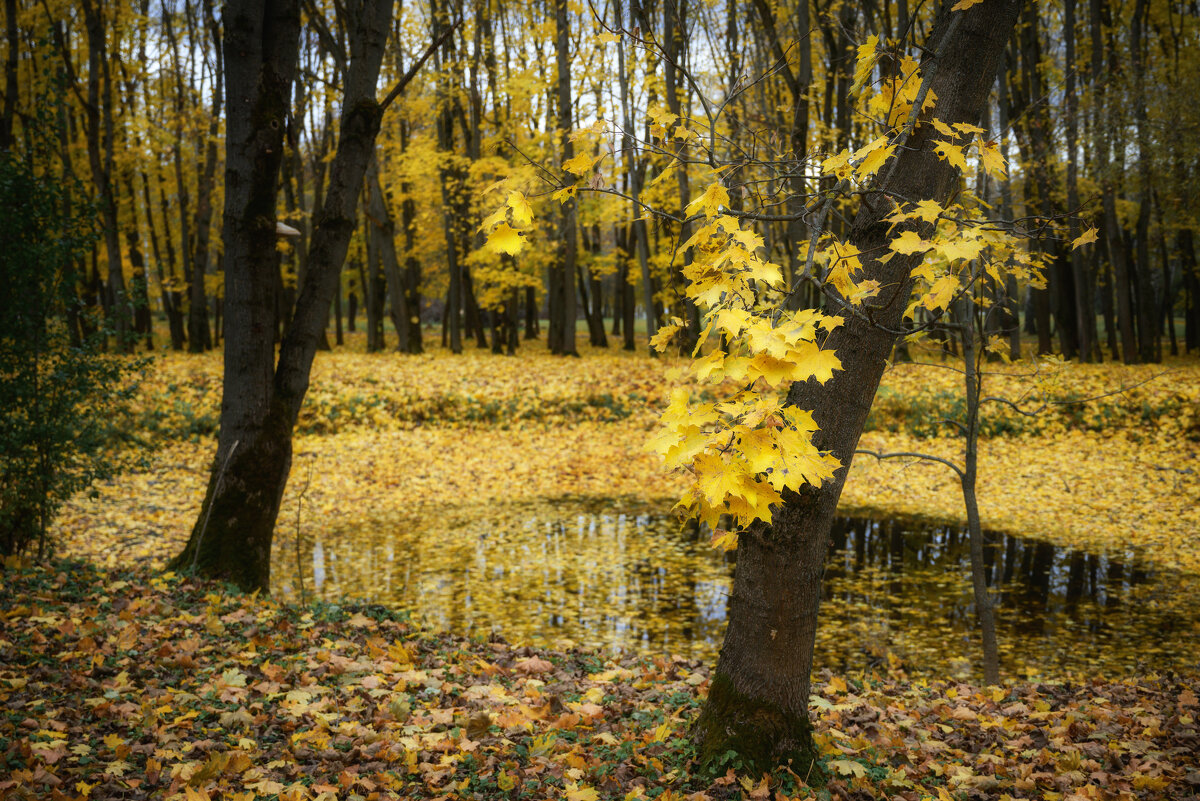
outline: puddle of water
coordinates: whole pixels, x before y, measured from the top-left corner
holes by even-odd
[[[708,532],[684,529],[674,520],[638,503],[563,503],[495,508],[460,508],[405,520],[372,520],[293,547],[280,543],[273,572],[280,596],[297,595],[297,560],[308,596],[332,600],[348,597],[402,607],[434,627],[482,637],[495,632],[511,640],[547,644],[565,640],[600,648],[714,658],[724,630],[733,559],[708,547]],[[1006,674],[1083,672],[1115,675],[1196,665],[1200,628],[1200,583],[1194,577],[1151,572],[1132,553],[1104,556],[1057,548],[1047,543],[991,534],[987,554],[990,580],[999,602],[999,635]],[[816,663],[839,670],[872,669],[898,661],[910,674],[974,675],[978,646],[971,598],[966,533],[954,527],[841,517],[832,531]]]

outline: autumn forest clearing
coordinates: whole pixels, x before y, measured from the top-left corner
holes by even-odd
[[[452,584],[473,567],[445,555],[551,509],[668,509],[682,487],[645,446],[680,360],[594,352],[568,362],[528,347],[516,360],[487,354],[366,355],[353,345],[317,358],[309,406],[299,422],[294,475],[282,504],[271,599],[250,599],[161,570],[182,546],[201,502],[219,404],[220,364],[216,357],[156,356],[132,406],[132,429],[154,443],[140,465],[66,505],[56,524],[66,562],[6,574],[3,597],[9,788],[51,786],[66,796],[125,797],[143,792],[301,798],[394,792],[404,797],[524,797],[730,796],[807,796],[801,776],[701,778],[690,775],[687,729],[708,686],[710,652],[633,647],[618,657],[597,629],[564,636],[538,594],[489,596],[489,573],[471,585],[473,612],[423,622],[421,610],[388,605],[377,557],[330,568],[359,573],[349,600],[314,586],[313,542],[353,538],[394,543],[405,560]],[[1131,559],[1156,578],[1130,615],[1084,597],[1093,625],[1118,627],[1100,648],[1066,629],[1049,633],[1049,653],[1018,627],[1003,645],[1004,686],[980,687],[974,631],[928,616],[888,626],[912,599],[888,597],[888,576],[859,578],[842,591],[859,603],[830,612],[819,654],[813,706],[826,792],[835,797],[1014,797],[1186,797],[1196,769],[1197,610],[1200,564],[1196,415],[1200,372],[1192,361],[1156,366],[1059,366],[1046,391],[1066,399],[1137,384],[1131,391],[1023,421],[998,409],[981,457],[981,506],[986,527],[1117,561]],[[886,374],[862,447],[953,455],[960,441],[936,434],[937,400],[953,396],[955,375],[935,366],[900,364]],[[842,508],[880,518],[961,520],[962,496],[944,466],[857,457]],[[673,572],[692,567],[670,556],[679,522],[653,540],[623,546]],[[620,556],[603,536],[562,559],[579,573]],[[967,602],[970,586],[961,567],[940,568],[953,604]],[[531,563],[525,581],[547,591],[544,565]],[[994,391],[1021,389],[1028,379],[993,377]],[[1077,647],[1088,656],[1063,663],[1052,652]],[[1029,613],[1001,605],[1000,618]],[[451,539],[454,519],[470,533]],[[308,583],[301,600],[297,559]]]
[[[0,798],[337,801],[640,801],[985,801],[1200,800],[1200,208],[1200,13],[1187,1],[853,0],[332,0],[3,0],[0,106]]]

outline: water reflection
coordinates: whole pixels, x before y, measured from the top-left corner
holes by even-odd
[[[510,639],[548,643],[563,639],[607,649],[714,656],[725,626],[733,559],[708,547],[709,534],[637,505],[594,502],[496,508],[460,508],[410,520],[370,520],[301,545],[303,558],[288,559],[283,547],[274,572],[285,596],[295,584],[295,566],[306,566],[305,586],[322,598],[354,597],[405,607],[432,626],[469,634],[498,633]],[[1006,670],[1107,672],[1113,674],[1196,664],[1195,644],[1199,639],[1195,578],[1149,572],[1133,552],[1100,556],[1056,548],[1049,543],[991,534],[985,551],[989,582],[999,602],[1000,638]],[[977,649],[968,572],[967,534],[954,527],[843,517],[834,525],[825,579],[817,664],[849,670],[900,665],[913,673],[972,673]]]

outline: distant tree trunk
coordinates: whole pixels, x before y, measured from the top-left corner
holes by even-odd
[[[416,354],[424,352],[421,325],[421,296],[420,292],[421,270],[420,262],[415,253],[416,219],[416,209],[408,184],[401,183],[400,190],[404,197],[401,207],[401,222],[404,233],[406,254],[404,274],[408,333],[406,340],[406,349],[408,353]],[[402,150],[408,148],[408,121],[403,119],[400,123],[400,141]]]
[[[379,174],[378,155],[374,154],[368,166],[367,178],[368,190],[368,218],[371,225],[377,232],[386,285],[387,295],[391,308],[391,318],[398,336],[397,351],[409,353],[410,347],[408,340],[411,333],[408,320],[411,315],[407,308],[406,288],[395,246],[395,224],[383,192]]]
[[[214,47],[215,68],[204,160],[197,187],[195,245],[192,255],[193,260],[189,296],[189,350],[195,353],[211,346],[205,287],[205,275],[208,268],[211,225],[213,209],[212,201],[218,157],[218,138],[223,99],[223,60],[221,25],[214,16],[211,0],[204,0],[202,4],[206,22]]]
[[[814,381],[792,384],[787,402],[812,411],[819,429],[814,439],[818,448],[832,452],[843,464],[836,477],[819,488],[805,487],[798,493],[788,493],[770,528],[754,527],[740,537],[726,633],[706,704],[694,727],[702,761],[711,764],[733,752],[747,773],[757,775],[789,760],[795,773],[805,777],[816,756],[808,713],[817,618],[830,529],[845,478],[888,357],[892,351],[906,302],[912,287],[912,258],[895,257],[883,265],[875,258],[864,259],[864,276],[896,289],[871,309],[875,325],[850,315],[825,343],[836,351],[844,368],[823,385]],[[922,64],[938,102],[933,113],[947,124],[978,122],[996,73],[1000,55],[1016,21],[1020,0],[987,0],[966,10],[938,16]],[[882,174],[881,191],[914,201],[930,198],[943,203],[960,184],[958,173],[930,151],[930,125],[920,127]],[[865,196],[848,238],[862,253],[883,253],[889,240],[888,202]]]
[[[577,199],[570,198],[561,204],[558,244],[555,262],[550,269],[556,276],[551,285],[550,312],[552,327],[557,336],[551,336],[550,349],[553,354],[577,356],[576,335],[576,301],[575,278],[577,270],[577,230],[576,225]],[[573,126],[571,85],[570,40],[567,0],[553,0],[555,12],[555,43],[557,74],[557,130],[562,162],[568,162],[574,155],[574,147],[569,137]]]
[[[5,8],[7,50],[5,68],[5,81],[4,104],[0,125],[0,152],[10,151],[13,146],[13,132],[16,110],[19,100],[18,67],[18,55],[20,51],[20,41],[17,20],[17,0],[4,0]]]
[[[107,45],[108,27],[105,15],[110,8],[98,4],[97,0],[86,0],[82,3],[88,38],[88,73],[85,136],[92,177],[98,192],[103,228],[103,238],[108,265],[108,301],[119,349],[131,352],[134,342],[130,334],[134,315],[125,283],[119,236],[119,221],[116,196],[113,185],[115,137]],[[64,51],[63,58],[70,58],[70,54]]]
[[[383,271],[380,264],[381,246],[379,233],[368,213],[364,226],[365,252],[366,250],[365,269],[362,278],[367,321],[367,353],[375,353],[384,349],[383,327],[384,291]]]
[[[622,137],[622,157],[625,163],[625,175],[631,197],[640,197],[643,189],[645,164],[635,156],[632,133],[635,129],[630,101],[629,70],[627,66],[624,42],[623,38],[617,41],[621,106],[624,123]],[[640,270],[647,334],[648,338],[653,338],[657,332],[658,322],[655,310],[652,279],[650,274],[648,236],[642,214],[636,203],[630,202],[631,219],[629,238],[630,251],[636,253]],[[621,0],[615,0],[614,12],[617,28],[626,25]],[[638,14],[632,13],[635,26]],[[648,347],[649,352],[654,355],[654,349]]]
[[[1194,235],[1191,228],[1184,228],[1177,233],[1176,240],[1182,263],[1181,270],[1183,278],[1185,327],[1184,332],[1185,352],[1190,354],[1194,350],[1200,347],[1200,268],[1198,268],[1194,244]]]
[[[1116,294],[1116,324],[1120,331],[1121,357],[1127,365],[1137,362],[1137,351],[1132,308],[1129,296],[1130,283],[1123,234],[1116,212],[1116,188],[1110,165],[1113,110],[1106,101],[1106,80],[1117,69],[1116,56],[1111,47],[1105,48],[1102,44],[1104,0],[1090,0],[1090,20],[1092,77],[1097,137],[1097,170],[1100,179],[1103,213],[1103,231],[1112,268],[1113,288]],[[1103,56],[1107,52],[1107,69]]]
[[[224,13],[228,108],[226,156],[225,267],[228,338],[219,443],[204,504],[185,550],[170,563],[174,569],[194,567],[202,575],[230,580],[245,591],[269,590],[271,539],[292,460],[292,433],[308,387],[312,361],[325,326],[355,224],[358,199],[386,102],[394,98],[424,60],[420,59],[383,104],[376,101],[376,84],[393,13],[390,0],[362,3],[349,30],[350,51],[354,56],[345,75],[338,143],[324,200],[316,214],[308,274],[299,294],[293,321],[276,360],[272,331],[279,259],[275,244],[276,199],[291,86],[297,69],[300,21],[298,0],[229,0]]]
[[[1066,103],[1067,185],[1067,206],[1069,239],[1073,241],[1079,236],[1079,202],[1077,180],[1077,159],[1078,101],[1076,93],[1075,36],[1075,0],[1064,0],[1065,88]],[[1095,315],[1093,293],[1089,291],[1092,283],[1084,253],[1074,248],[1069,252],[1074,287],[1075,313],[1078,329],[1079,361],[1088,362],[1093,360],[1096,347]]]
[[[1148,127],[1145,82],[1144,22],[1149,9],[1148,0],[1136,0],[1131,27],[1131,63],[1134,79],[1133,106],[1139,154],[1137,163],[1139,183],[1138,195],[1139,211],[1136,227],[1137,238],[1135,272],[1136,277],[1138,350],[1139,361],[1146,363],[1161,361],[1161,340],[1155,322],[1155,310],[1156,306],[1153,273],[1150,257],[1149,228],[1152,201],[1151,152]]]

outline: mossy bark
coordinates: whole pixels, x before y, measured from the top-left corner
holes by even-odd
[[[814,775],[818,754],[812,736],[812,727],[808,718],[739,692],[728,676],[718,672],[712,681],[706,706],[694,725],[693,734],[699,746],[699,761],[703,769],[712,773],[721,773],[731,767],[751,775],[760,775],[782,765],[787,766],[801,778],[808,780]]]

